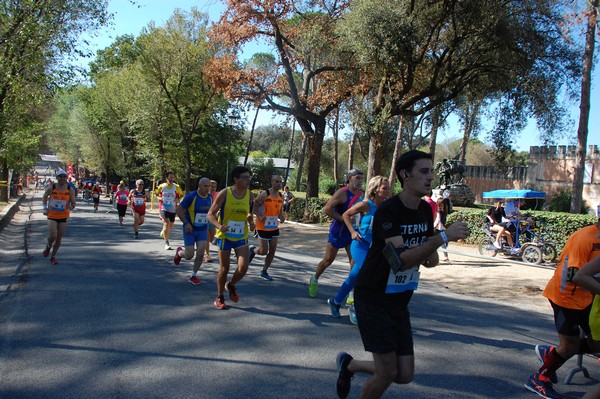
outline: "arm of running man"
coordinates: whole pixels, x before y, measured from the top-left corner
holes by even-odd
[[[257,220],[262,221],[266,219],[264,215],[264,209],[261,213],[260,210],[260,206],[263,205],[267,197],[268,193],[268,191],[263,191],[258,195],[254,201],[252,208],[252,213],[256,215],[257,219]]]
[[[596,295],[600,295],[600,282],[595,276],[600,273],[600,256],[596,256],[596,257],[586,264],[580,269],[577,272],[574,276],[572,281],[576,284],[581,286],[587,289]]]
[[[285,221],[285,215],[283,211],[283,205],[280,209],[280,211],[278,217],[280,221],[280,223],[284,223]]]
[[[183,224],[185,229],[187,233],[191,233],[193,231],[193,227],[191,222],[187,217],[187,208],[181,205],[181,203],[177,206],[176,210],[176,214]]]
[[[220,224],[218,220],[218,213],[225,199],[227,187],[219,192],[216,198],[212,204],[207,214],[207,220],[218,230],[222,232],[227,232],[229,228],[227,225]]]
[[[253,209],[254,205],[253,205],[255,200],[254,195],[250,190],[249,196],[250,198],[250,204],[249,209],[250,207],[250,211],[248,214],[247,219],[249,226],[250,231],[254,231],[255,230],[255,226],[252,209]]]
[[[437,249],[447,241],[454,241],[465,238],[468,234],[467,224],[461,221],[457,221],[448,227],[445,232],[431,236],[423,243],[417,246],[405,249],[400,255],[401,262],[405,270],[415,265],[420,264],[426,267],[436,267],[439,263],[439,258]],[[389,242],[397,248],[404,248],[404,241],[402,235],[390,237],[385,239],[385,243]]]
[[[323,208],[324,213],[333,219],[343,223],[342,215],[338,213],[335,209],[336,206],[345,202],[346,198],[346,194],[344,189],[338,189],[334,194],[328,201]]]

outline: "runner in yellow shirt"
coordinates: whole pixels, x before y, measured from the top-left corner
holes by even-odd
[[[174,182],[175,178],[175,173],[170,171],[165,174],[166,179],[165,183],[160,184],[156,190],[156,194],[161,204],[161,214],[163,221],[163,227],[160,234],[162,238],[164,238],[166,250],[171,250],[172,248],[169,242],[170,234],[175,221],[176,209],[180,198],[182,198],[184,194],[181,188]]]
[[[214,302],[217,309],[226,309],[223,291],[228,290],[230,299],[234,302],[238,302],[239,298],[236,289],[236,285],[245,275],[248,269],[249,262],[248,235],[249,229],[253,231],[255,227],[251,211],[254,198],[249,188],[251,180],[251,172],[247,167],[238,166],[233,169],[232,174],[233,185],[220,191],[207,214],[208,221],[216,227],[216,239],[215,243],[219,249],[220,270],[217,277],[217,297]],[[231,279],[227,281],[230,264],[231,249],[234,249],[237,259],[238,266]]]

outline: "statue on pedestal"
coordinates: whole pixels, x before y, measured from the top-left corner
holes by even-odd
[[[452,160],[444,159],[436,164],[435,169],[440,180],[438,188],[434,192],[438,189],[440,195],[444,194],[451,197],[454,204],[464,206],[472,206],[474,202],[475,198],[474,194],[470,187],[464,183],[464,172],[467,170],[465,164],[457,160]]]

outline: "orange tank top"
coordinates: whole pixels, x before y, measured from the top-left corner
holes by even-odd
[[[50,219],[64,219],[69,217],[70,211],[69,206],[71,195],[70,188],[68,185],[66,191],[59,191],[54,184],[53,188],[48,201],[48,212],[47,217]]]
[[[278,197],[274,197],[269,193],[264,203],[264,210],[263,215],[267,218],[264,220],[257,219],[256,229],[264,231],[269,231],[276,230],[279,224],[278,217],[281,211],[283,203],[283,199],[281,195],[278,195]]]

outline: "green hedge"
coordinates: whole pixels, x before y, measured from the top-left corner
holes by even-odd
[[[309,198],[309,211],[306,219],[304,213],[307,199],[295,197],[297,198],[292,202],[289,216],[291,220],[304,222],[307,223],[328,223],[332,220],[322,211],[327,201],[326,199],[316,198]]]
[[[545,220],[544,234],[552,241],[556,242],[557,251],[560,252],[569,236],[576,231],[583,227],[596,223],[598,219],[595,215],[585,215],[556,212],[538,211],[526,211],[533,216],[535,220]],[[481,238],[485,238],[485,233],[482,228],[486,212],[479,209],[459,209],[448,216],[447,225],[450,225],[460,217],[468,224],[470,234],[465,241],[467,244],[477,244]]]
[[[537,220],[545,219],[546,223],[544,229],[544,233],[548,239],[556,243],[556,250],[560,252],[569,236],[576,231],[583,227],[596,223],[598,219],[593,215],[572,214],[568,213],[540,211],[527,211],[523,213],[529,213]],[[451,213],[448,217],[447,225],[450,225],[460,217],[468,224],[470,235],[465,239],[465,243],[474,245],[478,243],[480,239],[485,238],[485,233],[483,229],[485,215],[487,210],[471,208],[460,208]],[[292,204],[290,214],[290,219],[307,223],[317,223],[324,224],[328,223],[332,220],[323,212],[323,208],[328,199],[318,198],[311,198],[309,204],[309,210],[306,220],[304,217],[306,199],[297,197]]]

